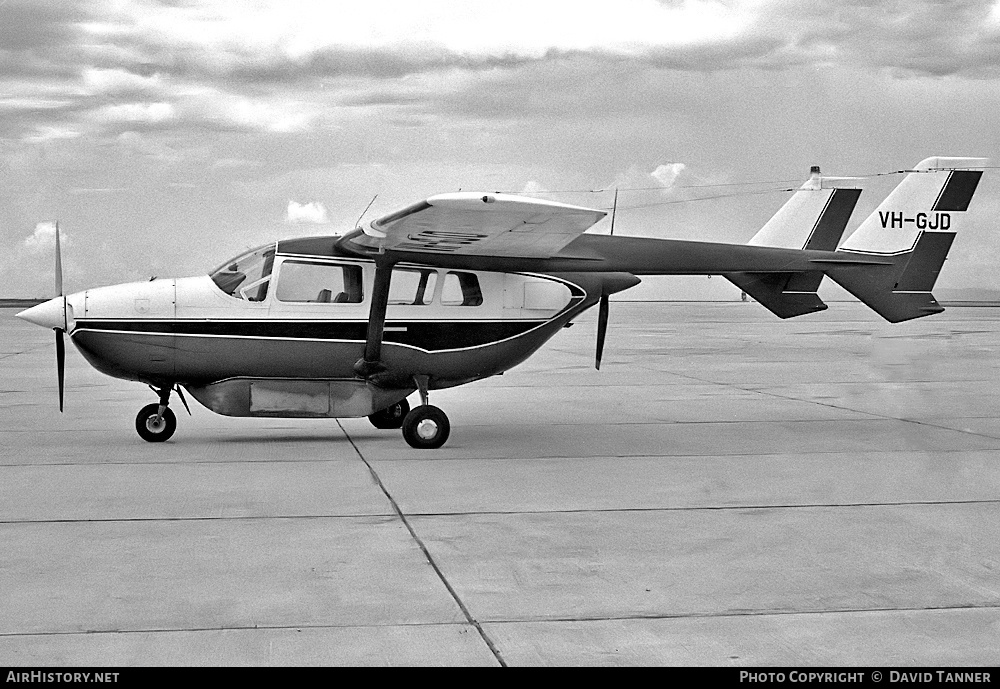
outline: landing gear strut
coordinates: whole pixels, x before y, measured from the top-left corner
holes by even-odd
[[[450,435],[450,423],[445,413],[440,409],[428,403],[428,376],[424,375],[414,376],[421,398],[421,405],[414,408],[407,413],[402,423],[402,434],[407,443],[412,447],[419,449],[435,449],[444,445]]]
[[[429,375],[415,375],[413,378],[420,393],[421,405],[407,412],[402,405],[409,405],[405,401],[369,416],[370,422],[378,428],[402,428],[403,437],[410,446],[420,449],[437,449],[447,441],[450,431],[450,424],[444,412],[428,403]],[[354,365],[354,371],[358,376],[376,384],[387,370],[387,366],[381,359],[381,352],[394,259],[380,253],[375,259],[376,267],[364,354]]]
[[[176,418],[173,412],[167,406],[171,389],[170,387],[163,387],[158,392],[161,401],[143,407],[139,412],[135,421],[136,431],[141,438],[148,442],[163,442],[170,438],[176,429]]]

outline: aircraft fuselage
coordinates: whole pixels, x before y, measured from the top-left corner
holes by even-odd
[[[354,365],[364,354],[375,270],[375,261],[342,252],[331,240],[323,252],[299,253],[303,243],[290,241],[259,250],[270,264],[257,281],[242,273],[237,260],[210,276],[155,280],[86,290],[67,297],[76,326],[69,331],[74,344],[94,367],[111,376],[144,382],[159,388],[182,385],[211,410],[233,416],[366,416],[413,393],[415,375],[427,376],[428,389],[447,388],[502,373],[526,359],[580,312],[596,303],[603,291],[618,291],[639,282],[632,276],[589,274],[550,275],[443,269],[402,263],[394,268],[380,357],[386,369],[375,384],[358,376]]]

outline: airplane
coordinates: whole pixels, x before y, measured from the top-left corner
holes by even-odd
[[[377,429],[400,429],[410,447],[428,449],[443,447],[451,431],[447,414],[429,403],[429,392],[496,376],[522,362],[587,309],[598,305],[596,368],[600,369],[609,316],[609,296],[637,285],[643,275],[722,275],[781,319],[827,309],[817,292],[825,275],[891,323],[943,312],[931,291],[986,165],[983,158],[931,157],[920,162],[842,244],[841,238],[861,192],[821,176],[819,167],[746,245],[619,236],[584,232],[607,215],[604,211],[510,194],[458,192],[432,196],[341,235],[278,240],[231,259],[206,275],[115,285],[63,295],[60,244],[56,231],[56,297],[17,314],[19,318],[55,330],[60,412],[64,401],[65,333],[90,364],[109,376],[146,383],[159,397],[136,415],[135,430],[146,442],[165,442],[177,428],[169,397],[175,391],[190,414],[184,390],[214,413],[237,417],[337,418],[367,416]],[[406,398],[418,391],[420,403],[411,409]]]

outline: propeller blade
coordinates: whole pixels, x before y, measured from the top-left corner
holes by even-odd
[[[57,372],[58,380],[59,409],[62,414],[64,407],[65,354],[64,332],[69,328],[68,303],[63,291],[63,277],[60,236],[58,222],[56,220],[55,227],[55,289],[57,297],[62,297],[63,327],[54,328],[56,336]]]
[[[55,327],[56,339],[57,368],[58,380],[59,404],[60,412],[63,412],[64,400],[65,355],[64,330]]]
[[[609,312],[609,295],[602,294],[599,304],[596,356],[596,369],[600,370],[608,322]]]

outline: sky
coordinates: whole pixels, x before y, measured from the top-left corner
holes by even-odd
[[[607,209],[620,188],[615,234],[745,243],[819,164],[825,174],[866,176],[905,169],[932,155],[1000,158],[1000,3],[956,0],[879,2],[869,0],[507,0],[497,3],[457,1],[202,0],[0,0],[0,297],[42,297],[54,294],[53,220],[60,221],[66,290],[160,277],[203,274],[242,250],[281,238],[343,232],[353,228],[368,204],[367,222],[431,195],[456,190],[509,191]],[[1000,171],[988,169],[938,284],[942,287],[1000,289],[1000,248],[994,221],[1000,214]],[[648,298],[728,298],[739,292],[720,277],[648,279],[635,293]],[[859,180],[865,189],[848,231],[859,224],[900,178],[889,175]],[[591,231],[608,232],[607,219]]]

